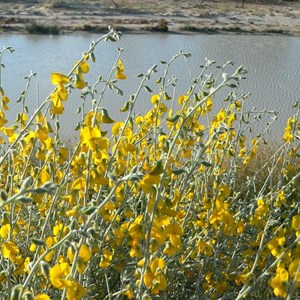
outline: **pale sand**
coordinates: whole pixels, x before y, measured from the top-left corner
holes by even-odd
[[[107,31],[107,25],[111,25],[124,32],[140,33],[164,30],[167,24],[168,32],[179,33],[195,32],[220,33],[267,34],[280,34],[296,36],[300,36],[300,1],[288,2],[279,1],[272,5],[266,1],[247,1],[242,9],[241,0],[237,1],[195,1],[190,0],[186,1],[172,0],[166,1],[150,0],[146,1],[130,0],[115,0],[118,6],[113,5],[113,1],[107,0],[103,1],[87,0],[83,1],[71,0],[60,1],[54,0],[50,1],[32,0],[25,1],[11,0],[0,0],[0,32],[27,32],[26,26],[35,22],[46,26],[58,26],[60,33],[79,32],[103,32]],[[165,23],[158,20],[165,19]]]

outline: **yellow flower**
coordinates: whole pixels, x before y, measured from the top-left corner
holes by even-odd
[[[158,185],[160,181],[160,175],[154,175],[146,174],[140,182],[139,184],[145,193],[150,193],[154,184]]]
[[[10,100],[7,96],[3,96],[1,102],[3,109],[8,110],[9,110],[8,106],[7,105],[10,101]]]
[[[164,272],[166,268],[166,264],[164,260],[160,258],[156,257],[156,259],[155,257],[150,265],[151,266],[147,266],[146,271],[143,278],[144,283],[148,289],[150,289],[152,294],[157,294],[161,291],[167,288],[168,283],[166,278],[164,274]]]
[[[87,293],[85,288],[77,282],[74,280],[70,281],[68,281],[67,286],[67,300],[79,300],[83,298],[86,294]]]
[[[184,233],[181,225],[176,222],[173,223],[169,224],[168,224],[165,230],[166,232],[166,234],[171,235],[176,235],[180,236]]]
[[[85,88],[87,85],[87,84],[84,80],[82,74],[76,74],[74,85],[76,88],[81,89]]]
[[[99,264],[100,267],[103,268],[108,268],[110,266],[113,256],[113,252],[108,249],[104,249],[103,252],[103,256],[102,254],[101,260]]]
[[[276,275],[272,280],[271,278],[270,284],[274,291],[274,293],[277,297],[281,297],[283,298],[287,297],[287,289],[288,285],[289,275],[285,268],[281,267],[278,267],[276,271]]]
[[[81,177],[80,177],[74,181],[71,186],[71,189],[74,190],[79,190],[84,191],[86,186],[86,184],[85,179],[84,179]]]
[[[153,282],[153,287],[151,291],[154,294],[158,294],[160,290],[161,291],[167,288],[168,283],[164,275],[161,271],[158,271],[156,275],[155,280]]]
[[[0,110],[0,128],[5,124],[8,122],[5,117],[5,113],[4,115],[3,111]]]
[[[151,231],[151,252],[155,252],[159,246],[163,245],[167,238],[167,236],[166,232],[163,227],[159,224],[154,224],[154,225]]]
[[[17,125],[13,125],[10,127],[2,127],[1,130],[6,136],[11,137],[14,133],[18,126]]]
[[[140,242],[138,238],[136,238],[132,241],[131,246],[130,253],[129,253],[131,257],[141,257],[142,255],[142,246],[141,248]]]
[[[57,88],[55,92],[51,94],[52,106],[51,110],[51,114],[62,114],[64,110],[64,107],[62,101],[63,101],[67,100],[68,96],[67,90],[64,86],[64,85],[69,83],[70,79],[66,76],[59,73],[52,73],[50,78],[53,85],[57,85]]]
[[[87,146],[92,150],[101,149],[99,150],[108,149],[109,147],[109,142],[107,138],[102,138],[101,135],[102,135],[100,130],[99,129],[94,127],[87,126],[83,128],[82,127],[80,134],[81,143]]]
[[[49,296],[46,294],[39,294],[35,296],[34,300],[51,300]]]
[[[291,277],[292,278],[299,283],[300,283],[300,258],[297,258],[293,260],[290,264],[288,270]]]
[[[268,243],[268,247],[271,251],[271,254],[275,257],[279,257],[284,250],[284,248],[283,246],[285,242],[285,238],[284,236],[282,237],[274,238]]]
[[[154,104],[158,103],[158,102],[160,99],[160,95],[154,94],[151,98],[151,103]]]
[[[122,72],[124,72],[124,68],[123,63],[121,59],[120,60],[119,58],[118,63],[117,69],[115,77],[120,80],[125,80],[127,78],[125,74]]]
[[[114,124],[112,128],[112,134],[115,136],[119,134],[121,130],[124,125],[124,122],[118,122]]]
[[[178,99],[178,104],[182,105],[188,98],[189,97],[185,95],[181,95]]]
[[[45,241],[46,243],[48,248],[49,248],[57,242],[57,239],[55,237],[51,236],[47,237],[46,236]],[[55,252],[54,250],[53,250],[48,253],[47,254],[44,259],[45,259],[45,261],[49,262],[51,261],[53,256]],[[44,250],[41,251],[44,252]]]
[[[39,176],[41,184],[43,184],[49,181],[50,181],[51,177],[46,168],[47,167],[44,167],[39,174]]]
[[[64,106],[61,100],[61,99],[57,93],[53,93],[51,96],[52,101],[52,105],[51,110],[50,109],[51,114],[56,115],[63,114],[64,110]]]
[[[91,251],[89,247],[85,245],[81,245],[80,249],[79,250],[79,257],[84,263],[88,263],[92,256]],[[69,257],[70,262],[73,262],[74,258],[74,254],[71,247],[69,247],[67,251],[68,259]]]
[[[0,235],[2,239],[7,239],[9,235],[10,229],[11,227],[9,223],[4,225],[0,228]],[[18,234],[17,233],[14,227],[12,234],[14,235]]]
[[[300,229],[300,215],[295,215],[294,217],[293,215],[292,222],[292,229],[296,231],[299,231]]]
[[[15,243],[11,242],[6,242],[2,244],[1,251],[3,258],[7,259],[8,257],[13,263],[16,259],[16,257],[19,253],[19,249],[17,245]]]
[[[48,128],[46,126],[42,126],[38,125],[38,127],[35,132],[35,137],[39,139],[40,141],[44,141],[48,139]]]
[[[78,67],[80,72],[81,72],[85,74],[89,72],[89,65],[86,61],[82,61],[79,65]],[[77,65],[77,62],[76,63]]]
[[[74,86],[79,89],[82,89],[86,87],[87,85],[87,83],[85,82],[82,74],[85,74],[89,72],[89,65],[86,61],[82,61],[79,65],[75,70],[74,72],[75,74],[75,79]],[[76,65],[78,62],[75,63],[75,64]]]
[[[66,84],[68,84],[70,81],[69,77],[66,76],[60,73],[53,72],[55,73],[52,73],[50,77],[51,81],[52,84],[54,85],[58,85],[58,86]]]
[[[181,237],[179,236],[183,235],[183,230],[180,224],[179,224],[175,222],[166,226],[165,233],[169,238],[171,245],[167,245],[165,249],[164,248],[164,253],[170,256],[170,253],[172,253],[172,255],[176,252],[181,248]]]
[[[284,142],[288,142],[289,143],[293,141],[294,137],[293,133],[294,125],[296,121],[296,119],[294,118],[288,118],[287,125],[285,129],[284,135],[283,136],[283,140]]]
[[[223,199],[225,199],[229,197],[231,193],[230,188],[226,185],[223,184],[219,186],[220,197]]]
[[[71,269],[68,263],[60,263],[62,264],[57,264],[53,266],[50,270],[50,280],[53,286],[59,289],[64,289],[71,281],[65,279],[70,272]]]
[[[68,232],[68,227],[63,224],[64,223],[60,223],[56,225],[53,228],[53,232],[54,236],[62,236],[62,237],[66,235]]]
[[[124,295],[129,299],[135,299],[135,294],[131,288],[127,289],[127,290],[122,292],[123,296]],[[144,300],[144,297],[143,298]]]
[[[88,246],[82,244],[79,250],[78,260],[76,261],[76,265],[77,271],[81,274],[85,271],[86,267],[86,265],[90,260],[92,255],[91,251]],[[73,262],[75,253],[74,253],[72,248],[70,246],[67,251],[67,255],[71,263]]]
[[[278,195],[274,204],[275,207],[279,207],[287,202],[286,201],[284,190],[282,190]]]
[[[128,230],[129,235],[133,238],[143,238],[144,236],[143,228],[143,224],[141,223],[143,218],[143,215],[139,215],[129,227]]]
[[[163,253],[171,257],[175,255],[178,252],[179,248],[174,246],[173,246],[171,242],[167,242],[165,247],[163,251]]]

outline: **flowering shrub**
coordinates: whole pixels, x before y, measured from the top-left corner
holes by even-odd
[[[30,117],[26,109],[26,93],[21,96],[23,106],[14,124],[8,126],[5,111],[9,109],[9,99],[5,91],[5,87],[1,87],[0,125],[2,149],[0,160],[1,215],[0,232],[0,299],[17,299],[208,299],[266,299],[299,297],[300,275],[300,252],[299,169],[296,164],[299,147],[297,140],[300,124],[296,116],[289,119],[283,137],[283,142],[263,163],[252,168],[260,148],[265,143],[264,136],[275,119],[271,113],[270,123],[261,134],[253,137],[246,135],[253,122],[262,114],[270,115],[270,112],[246,112],[244,106],[247,96],[237,96],[237,87],[247,72],[242,66],[230,75],[226,73],[231,63],[219,66],[208,60],[199,70],[184,94],[176,95],[174,87],[176,83],[169,74],[170,66],[179,59],[190,55],[181,51],[168,62],[161,62],[163,73],[155,65],[145,74],[140,74],[140,85],[120,110],[124,113],[124,120],[114,121],[109,114],[109,109],[100,106],[109,88],[120,94],[118,80],[126,80],[126,63],[121,60],[121,50],[108,78],[101,77],[93,86],[86,82],[85,77],[95,59],[94,49],[103,39],[115,41],[120,37],[114,29],[92,44],[90,48],[75,65],[69,74],[52,73],[50,79],[55,89]],[[64,114],[64,102],[69,100],[73,88],[81,90],[84,100],[92,99],[92,109],[82,114],[82,119],[77,127],[78,141],[74,147],[68,147],[60,140],[58,115]],[[218,98],[219,92],[223,88],[231,89],[222,108],[214,113],[213,107]],[[140,100],[151,102],[152,108],[144,114],[134,114],[134,104]],[[7,47],[0,54],[1,63],[4,53],[14,49]],[[147,100],[141,92],[144,88],[148,94]],[[149,86],[155,85],[155,92]]]

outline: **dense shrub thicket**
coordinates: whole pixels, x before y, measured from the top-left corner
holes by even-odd
[[[295,298],[299,296],[300,272],[300,254],[299,169],[296,164],[299,151],[298,137],[299,133],[298,113],[287,121],[282,143],[268,153],[266,160],[259,164],[255,157],[265,143],[264,132],[254,137],[248,135],[249,129],[262,112],[245,112],[244,103],[247,97],[237,95],[238,84],[245,77],[246,71],[242,66],[227,75],[232,63],[219,66],[207,60],[184,94],[176,95],[170,67],[176,61],[190,55],[181,51],[169,61],[153,67],[146,73],[138,75],[141,84],[121,109],[124,119],[115,121],[109,116],[109,109],[101,106],[109,89],[122,93],[118,86],[119,80],[126,80],[126,62],[122,62],[120,50],[108,78],[101,77],[93,86],[85,81],[85,76],[95,59],[94,48],[104,40],[116,41],[120,34],[112,30],[93,44],[75,65],[69,74],[51,73],[51,81],[55,87],[52,93],[30,117],[26,111],[26,92],[19,99],[22,105],[14,124],[8,124],[5,113],[11,104],[5,88],[1,85],[0,125],[2,149],[0,160],[0,209],[1,213],[0,232],[0,299],[52,299],[253,299]],[[83,104],[92,101],[92,109],[82,114],[82,119],[77,127],[78,141],[74,147],[67,147],[61,139],[58,115],[63,115],[65,101],[69,101],[74,88],[82,90]],[[213,107],[221,89],[230,87],[222,109],[214,114]],[[136,101],[150,101],[153,107],[144,114],[135,114],[133,109]],[[13,48],[7,47],[0,53],[1,63],[5,52],[13,52]],[[147,99],[141,91],[145,89],[149,95]],[[272,116],[266,130],[272,125]],[[110,129],[104,133],[103,126]]]

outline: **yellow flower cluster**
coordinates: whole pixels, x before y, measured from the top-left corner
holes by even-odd
[[[157,71],[155,67],[142,77],[140,88],[120,110],[129,114],[123,120],[115,121],[110,117],[107,109],[100,106],[107,88],[119,90],[116,85],[126,78],[123,61],[118,56],[109,78],[96,84],[103,84],[103,92],[93,103],[92,109],[84,114],[78,128],[78,140],[68,147],[59,139],[59,125],[54,131],[50,117],[64,113],[64,103],[69,97],[71,88],[83,89],[89,85],[83,77],[90,69],[88,60],[94,61],[94,44],[67,76],[52,72],[51,81],[56,87],[42,107],[47,106],[45,111],[41,109],[31,116],[22,111],[14,124],[4,127],[8,122],[3,111],[9,109],[9,98],[1,93],[0,125],[2,152],[0,159],[0,246],[1,250],[0,269],[0,293],[4,299],[32,300],[66,299],[169,299],[241,299],[248,296],[252,299],[263,296],[268,299],[300,296],[300,243],[299,168],[289,169],[297,161],[298,149],[295,137],[298,122],[296,117],[289,120],[283,138],[284,144],[278,154],[260,168],[256,164],[253,173],[244,174],[255,160],[264,141],[261,135],[247,137],[246,131],[249,123],[243,113],[244,100],[231,93],[228,104],[216,112],[213,108],[218,90],[240,80],[242,68],[219,83],[200,74],[193,82],[187,93],[176,94],[164,77],[154,82],[159,85],[155,94],[146,84]],[[134,104],[142,94],[143,87],[151,94],[146,100],[152,106],[147,112],[136,115],[133,111]],[[267,169],[268,173],[261,183],[260,171]],[[167,68],[174,62],[176,58],[162,64]],[[82,96],[90,93],[94,93],[86,88]],[[213,63],[208,62],[204,68],[210,68]]]

